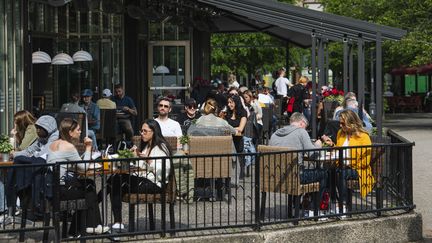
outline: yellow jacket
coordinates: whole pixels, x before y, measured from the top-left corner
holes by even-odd
[[[362,197],[366,197],[367,194],[372,191],[372,189],[375,183],[375,179],[372,174],[372,170],[370,165],[371,155],[371,148],[352,148],[351,151],[351,161],[350,167],[356,170],[359,176],[359,180],[361,195]],[[360,136],[354,136],[350,137],[349,142],[349,146],[362,146],[371,145],[371,139],[367,133],[360,133]],[[346,136],[341,134],[343,133],[339,129],[337,136],[337,141],[336,146],[341,147],[344,143],[346,139]]]

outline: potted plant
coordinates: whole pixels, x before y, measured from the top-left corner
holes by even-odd
[[[118,158],[126,159],[130,158],[134,158],[135,156],[135,155],[131,150],[127,149],[123,150],[118,150],[117,152],[118,154]],[[129,170],[130,166],[130,162],[128,161],[121,161],[120,164],[121,164],[120,168],[125,171]]]
[[[9,155],[12,150],[13,150],[13,146],[12,145],[9,141],[9,137],[5,135],[1,135],[0,138],[0,153],[2,154],[3,162],[5,162],[9,161]]]
[[[188,135],[184,135],[182,136],[181,136],[179,140],[180,144],[182,144],[183,151],[187,151],[189,150],[189,146],[190,138]]]

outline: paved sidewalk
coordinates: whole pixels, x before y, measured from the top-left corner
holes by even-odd
[[[432,158],[432,113],[406,113],[402,114],[387,114],[384,122],[384,126],[392,129],[409,140],[415,142],[415,145],[413,151],[413,173],[414,195],[414,202],[417,206],[416,211],[422,214],[423,218],[423,234],[426,239],[424,240],[432,240]]]

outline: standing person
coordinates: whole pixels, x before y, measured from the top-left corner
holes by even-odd
[[[237,89],[241,86],[240,85],[236,79],[236,77],[232,72],[230,75],[229,73],[228,80],[228,88],[232,88],[232,87]]]
[[[101,216],[99,210],[96,191],[96,187],[93,180],[80,178],[76,172],[76,169],[83,171],[90,167],[88,164],[76,162],[76,167],[70,164],[64,164],[60,165],[60,198],[63,200],[73,200],[85,198],[87,209],[76,211],[72,217],[72,222],[69,229],[69,235],[76,237],[85,233],[92,234],[101,234],[109,231],[109,227],[101,226]],[[48,149],[47,163],[52,164],[64,161],[80,161],[81,157],[73,143],[80,139],[81,129],[77,121],[70,118],[66,118],[59,124],[59,139],[53,142]],[[91,160],[92,140],[85,136],[84,141],[85,147],[84,160]]]
[[[360,195],[364,198],[371,192],[375,183],[375,179],[372,174],[372,170],[370,164],[370,148],[354,148],[350,149],[344,149],[344,156],[350,159],[343,162],[348,166],[342,169],[337,169],[340,179],[337,184],[338,190],[340,194],[339,196],[339,200],[346,203],[347,197],[347,190],[346,180],[354,179],[358,179],[360,187]],[[340,116],[339,120],[340,124],[340,129],[337,134],[337,141],[335,145],[339,147],[358,146],[369,146],[372,144],[368,132],[363,127],[362,122],[357,114],[351,110],[347,109],[340,112]],[[333,141],[329,137],[324,135],[322,139],[330,145],[334,145]],[[346,207],[344,203],[343,209],[345,213]]]
[[[170,99],[165,97],[162,97],[158,102],[158,112],[159,112],[158,116],[155,120],[159,123],[161,130],[162,134],[164,137],[169,136],[174,136],[178,138],[182,136],[182,132],[180,124],[176,121],[169,118],[169,114],[171,111],[172,104]]]
[[[243,153],[244,147],[243,138],[243,134],[244,130],[247,120],[247,113],[244,109],[239,96],[237,95],[230,95],[228,99],[228,109],[226,119],[229,125],[230,125],[236,129],[236,133],[233,138],[234,145],[237,153]],[[243,179],[245,175],[244,172],[244,158],[241,156],[239,156],[240,160],[240,174],[238,178]]]
[[[198,111],[197,109],[197,105],[196,101],[192,98],[191,98],[187,100],[186,99],[184,106],[185,112],[180,114],[177,118],[177,123],[178,121],[181,126],[181,127],[183,134],[186,134],[188,129],[194,120],[198,119],[201,115]]]
[[[305,89],[306,84],[307,86],[308,78],[304,76],[301,76],[297,82],[288,92],[289,99],[287,109],[288,114],[290,115],[295,112],[298,112],[303,114],[304,108],[304,100],[308,98],[308,92],[306,88]]]
[[[83,107],[86,113],[87,117],[88,131],[87,129],[88,134],[87,135],[93,142],[93,150],[98,152],[98,148],[96,140],[96,134],[95,134],[100,128],[100,110],[98,106],[92,100],[93,92],[89,89],[85,89],[82,94],[83,99],[83,103],[82,107]]]
[[[162,180],[163,176],[162,177],[163,159],[144,160],[144,159],[138,162],[139,171],[129,175],[115,175],[110,179],[110,183],[112,183],[111,196],[111,202],[114,219],[113,229],[123,230],[125,227],[122,222],[122,218],[121,199],[125,193],[134,193],[159,194],[163,192],[162,188],[164,184],[168,183],[169,175],[171,167],[171,161],[168,159],[165,160],[165,181]],[[144,122],[141,128],[142,150],[134,149],[134,151],[138,157],[142,158],[153,157],[164,157],[173,155],[169,146],[169,145],[162,135],[160,126],[158,122],[152,119],[149,119]]]
[[[278,70],[278,77],[275,82],[276,94],[276,98],[282,99],[281,100],[281,115],[285,111],[287,103],[287,96],[288,90],[292,85],[291,81],[287,78],[285,77],[286,73],[286,69],[283,67]]]
[[[102,98],[99,99],[96,104],[97,104],[100,109],[116,109],[116,103],[111,100],[112,94],[111,90],[109,89],[104,89],[102,92]]]
[[[115,96],[111,99],[116,103],[117,111],[117,117],[119,132],[124,133],[127,141],[131,141],[134,133],[133,130],[132,121],[133,117],[137,116],[137,110],[134,102],[131,97],[125,95],[123,87],[121,84],[117,84],[114,88]]]

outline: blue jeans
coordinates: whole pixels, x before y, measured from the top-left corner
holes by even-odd
[[[0,179],[0,213],[1,213],[7,210],[7,206],[5,190],[4,184]]]
[[[347,180],[351,180],[358,179],[358,174],[356,170],[349,168],[345,168],[343,169],[336,169],[337,179],[338,179],[337,183],[337,187],[339,194],[339,201],[344,202],[346,202],[347,198]]]
[[[251,138],[244,136],[243,138],[244,148],[244,152],[247,153],[256,153],[255,145],[253,143],[252,138]],[[245,165],[246,167],[250,166],[250,165],[255,163],[255,156],[245,156]]]
[[[315,182],[319,182],[320,184],[320,188],[319,193],[321,199],[323,194],[323,193],[326,188],[327,188],[328,174],[328,170],[324,169],[302,169],[300,173],[300,183],[302,184],[306,184]]]

